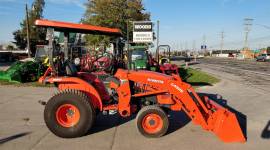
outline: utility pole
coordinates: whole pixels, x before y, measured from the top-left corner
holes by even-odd
[[[25,8],[26,10],[26,22],[27,36],[27,44],[28,56],[30,59],[31,55],[30,42],[30,34],[29,19],[28,12],[28,8],[27,3]]]
[[[180,52],[181,54],[179,55],[183,56],[183,46],[181,42],[180,45]]]
[[[223,54],[224,40],[224,31],[222,31],[221,34],[221,39],[220,48],[221,54]]]
[[[204,33],[203,38],[203,45],[206,45],[206,35]]]
[[[245,18],[244,21],[244,30],[245,34],[244,43],[244,49],[248,49],[249,45],[248,40],[249,33],[251,30],[252,24],[253,26],[253,20],[255,19],[249,18]]]
[[[176,54],[178,57],[179,53],[178,55],[179,51],[179,43],[177,42]]]
[[[204,50],[203,48],[204,52],[202,53],[206,54],[206,48],[207,50],[206,45],[206,35],[204,33],[203,38],[203,42]]]
[[[158,47],[159,45],[159,28],[160,22],[158,19],[157,24],[157,41],[156,45],[157,45],[156,55],[156,59],[159,60],[158,56],[159,58],[159,56],[158,52],[159,53]]]
[[[193,51],[197,50],[196,49],[196,40],[193,40],[193,45],[192,43],[193,47]]]
[[[127,40],[127,55],[128,55],[127,57],[128,61],[127,59],[128,63],[128,73],[130,71],[131,67],[130,54],[131,56],[129,48],[129,21],[127,21],[127,26],[126,24],[127,30],[127,38],[126,36]]]
[[[188,43],[189,42],[185,41],[185,52],[188,57]]]
[[[193,40],[193,55],[195,59],[195,63],[197,61],[197,57],[196,44],[196,40]]]

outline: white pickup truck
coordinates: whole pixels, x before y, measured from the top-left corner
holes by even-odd
[[[270,61],[270,54],[262,54],[257,57],[256,58],[257,61]]]

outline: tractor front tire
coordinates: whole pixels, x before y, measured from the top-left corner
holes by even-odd
[[[151,138],[155,138],[160,137],[166,134],[169,126],[169,122],[167,114],[164,111],[164,110],[157,106],[152,105],[150,106],[146,106],[141,109],[137,115],[136,120],[136,122],[138,130],[143,136]]]
[[[45,107],[44,114],[44,119],[47,126],[51,132],[60,137],[65,138],[74,138],[84,136],[91,128],[95,119],[96,115],[95,110],[92,103],[90,99],[87,95],[80,91],[74,90],[63,90],[58,93],[51,98],[48,102]]]

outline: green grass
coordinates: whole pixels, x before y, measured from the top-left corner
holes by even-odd
[[[212,76],[206,73],[199,70],[194,69],[190,68],[186,69],[184,68],[180,68],[179,73],[182,80],[194,86],[204,86],[208,85],[212,86],[214,84],[219,82],[220,81],[219,79]]]
[[[214,84],[219,82],[220,81],[219,79],[212,76],[206,73],[199,70],[194,69],[190,68],[188,69],[180,68],[179,71],[180,76],[182,79],[184,81],[192,85],[193,86],[207,86],[207,85],[211,86]],[[54,87],[54,85],[52,84],[46,84],[46,85],[38,83],[39,82],[20,83],[18,82],[10,82],[6,80],[0,80],[0,85],[11,85],[21,87],[25,87],[29,86],[34,87]],[[108,86],[107,84],[106,86]]]

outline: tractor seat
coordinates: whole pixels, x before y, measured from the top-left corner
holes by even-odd
[[[161,61],[162,66],[164,64],[169,63],[169,60],[166,58],[162,58]]]
[[[78,72],[76,67],[75,64],[68,61],[68,63],[67,61],[65,67],[66,65],[65,69],[66,67],[66,75],[69,76],[77,76],[77,72]]]

